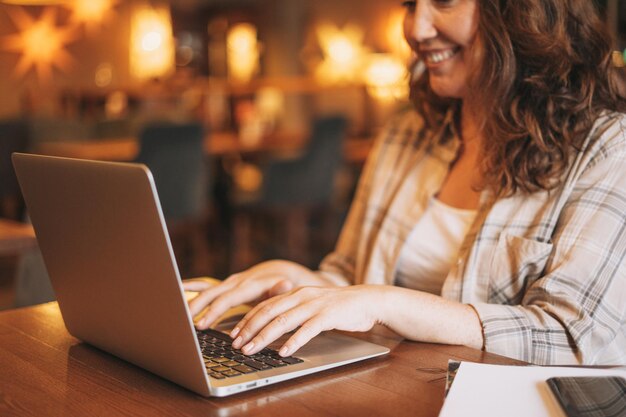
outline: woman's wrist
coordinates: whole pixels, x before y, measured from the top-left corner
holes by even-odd
[[[381,286],[377,300],[374,306],[377,322],[384,325],[402,336],[412,340],[435,343],[464,345],[479,349],[483,348],[483,332],[479,317],[473,308],[468,305],[444,299],[442,297],[414,290],[392,286]]]

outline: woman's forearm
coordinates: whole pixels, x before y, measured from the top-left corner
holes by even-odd
[[[447,344],[464,345],[479,349],[483,348],[483,337],[482,326],[476,312],[471,306],[457,302],[447,300],[435,295],[408,289],[390,286],[384,286],[379,321],[405,338],[417,341]]]

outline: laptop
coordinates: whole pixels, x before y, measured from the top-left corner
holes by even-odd
[[[15,169],[65,325],[74,337],[169,380],[203,396],[226,396],[350,363],[387,354],[388,348],[334,332],[326,332],[314,339],[284,362],[271,348],[277,349],[286,336],[254,357],[247,357],[231,349],[229,337],[224,333],[197,332],[190,314],[152,175],[146,165],[83,160],[15,153],[12,157]]]

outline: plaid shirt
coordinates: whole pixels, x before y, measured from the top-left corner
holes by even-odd
[[[472,305],[478,313],[484,332],[485,350],[537,364],[626,364],[626,268],[624,262],[626,251],[626,115],[607,112],[598,119],[584,144],[583,150],[575,155],[559,187],[551,192],[539,192],[494,200],[488,191],[483,192],[477,217],[464,240],[456,263],[445,280],[442,292],[443,297]],[[398,116],[379,137],[364,169],[354,201],[335,250],[324,259],[319,272],[337,283],[393,284],[400,252],[409,234],[426,207],[428,200],[441,188],[460,143],[449,116],[439,131],[427,131],[418,115],[411,111]]]

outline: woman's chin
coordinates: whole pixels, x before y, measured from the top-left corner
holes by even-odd
[[[464,98],[467,92],[467,87],[463,84],[459,85],[459,83],[450,82],[449,80],[441,80],[441,81],[431,77],[430,82],[430,86],[432,91],[438,96],[444,98],[460,99]]]

